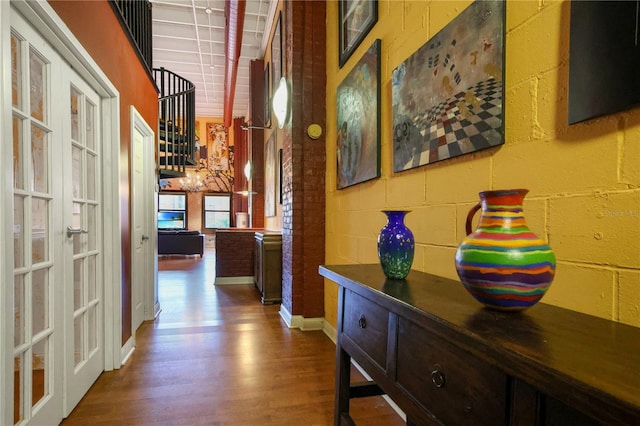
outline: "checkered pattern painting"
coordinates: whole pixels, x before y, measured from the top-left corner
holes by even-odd
[[[403,63],[394,70],[392,82],[393,112],[393,153],[394,171],[401,171],[503,144],[503,51],[504,29],[504,1],[481,1],[477,0]]]

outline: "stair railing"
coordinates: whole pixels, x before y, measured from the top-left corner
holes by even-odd
[[[195,165],[196,142],[195,133],[195,86],[191,82],[180,76],[163,68],[153,68],[154,79],[159,91],[159,142],[158,146],[159,152],[158,156],[160,177],[184,176],[186,172],[186,166]]]

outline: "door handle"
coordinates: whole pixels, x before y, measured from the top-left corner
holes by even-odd
[[[149,240],[149,236],[143,235],[142,236],[142,240],[143,242],[147,240]]]
[[[80,229],[75,229],[70,226],[69,225],[66,229],[66,234],[68,238],[73,237],[71,236],[81,234],[85,233],[89,233],[87,232],[89,231],[78,228]]]

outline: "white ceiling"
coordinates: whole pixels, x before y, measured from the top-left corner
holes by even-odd
[[[196,116],[223,117],[225,59],[225,0],[152,0],[153,68],[163,67],[191,81],[196,87]],[[249,60],[262,58],[266,49],[269,30],[277,5],[277,0],[247,0],[244,21],[244,28],[237,77],[233,113],[233,117],[246,116],[248,111],[249,85]],[[269,21],[266,34],[264,28]]]

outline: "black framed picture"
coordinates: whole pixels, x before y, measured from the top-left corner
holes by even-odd
[[[282,34],[281,13],[279,13],[271,43],[271,61],[272,83],[271,87],[275,90],[283,74],[282,65]]]
[[[271,123],[271,92],[270,81],[271,83],[270,76],[270,65],[271,64],[267,63],[264,72],[264,91],[265,89],[264,98],[265,102],[264,107],[264,122],[263,127],[270,127]]]
[[[504,144],[504,92],[503,88],[505,43],[506,2],[499,0],[473,2],[443,28],[396,68],[392,71],[393,163],[393,172],[399,172]]]
[[[381,78],[380,63],[381,41],[377,39],[340,84],[337,90],[337,126],[338,132],[336,140],[337,180],[337,189],[342,189],[355,184],[373,179],[380,176],[380,163],[381,143],[380,136]]]
[[[276,215],[275,199],[276,195],[276,136],[277,132],[272,132],[265,146],[265,212],[265,216],[271,217]]]
[[[340,68],[343,66],[368,33],[378,20],[378,0],[339,0],[338,4],[339,18],[339,64]]]
[[[279,190],[278,194],[279,204],[283,204],[283,150],[281,147],[278,151],[278,159],[279,171],[278,175],[279,185]]]
[[[568,124],[574,124],[596,117],[625,110],[640,104],[640,86],[639,82],[640,60],[640,48],[638,44],[638,3],[629,1],[572,1],[570,15],[569,75],[568,92]]]

